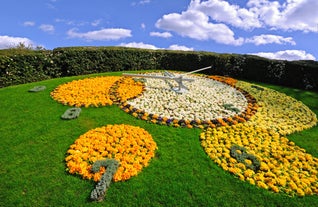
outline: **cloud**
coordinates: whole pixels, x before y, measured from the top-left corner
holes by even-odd
[[[35,22],[31,21],[27,21],[23,23],[23,26],[27,26],[25,27],[31,26],[35,26]]]
[[[163,38],[168,38],[172,37],[172,34],[168,32],[161,32],[163,33],[157,32],[152,32],[151,31],[150,36],[162,37]]]
[[[52,33],[56,30],[55,29],[53,25],[47,24],[43,24],[39,26],[40,29],[45,32]]]
[[[95,26],[101,25],[99,24],[103,21],[100,19],[96,19],[98,20],[93,20],[95,21],[91,22],[91,25],[97,27]]]
[[[89,40],[105,41],[108,40],[118,40],[124,38],[131,37],[131,30],[124,29],[118,28],[109,28],[107,29],[103,29],[99,30],[91,31],[84,33],[77,32],[76,29],[72,29],[67,32],[67,35],[71,38],[77,38]]]
[[[136,48],[151,49],[155,50],[162,49],[166,49],[164,48],[159,48],[155,46],[150,44],[146,44],[142,42],[132,42],[130,43],[122,43],[118,46],[127,47]],[[182,46],[174,44],[174,45],[169,46],[167,49],[168,50],[178,50],[189,51],[193,51],[193,48],[189,48],[185,46]]]
[[[130,43],[121,43],[119,46],[127,47],[138,48],[151,49],[155,50],[157,49],[161,49],[156,47],[156,46],[150,44],[146,44],[142,42],[136,43],[138,42],[132,42]]]
[[[250,0],[247,4],[248,7],[253,10],[255,14],[259,16],[259,20],[269,27],[276,29],[291,30],[296,30],[308,32],[317,32],[316,26],[318,21],[318,15],[317,11],[318,5],[318,0],[288,0],[281,4],[277,1],[259,0]]]
[[[201,12],[208,16],[216,22],[220,22],[232,25],[239,28],[248,29],[253,28],[257,28],[261,27],[261,23],[258,19],[257,14],[251,9],[241,8],[236,5],[231,5],[229,2],[221,0],[211,0],[205,1],[195,0],[190,3],[188,10]]]
[[[193,51],[194,49],[193,48],[189,48],[185,46],[178,45],[174,44],[175,45],[170,45],[168,49],[169,50],[176,50],[189,51]]]
[[[143,0],[139,1],[139,4],[147,4],[151,2],[150,0]]]
[[[31,46],[35,44],[29,39],[24,37],[16,37],[4,36],[0,36],[0,49],[3,49],[15,47],[22,43],[26,46]]]
[[[272,52],[274,53],[269,52],[265,52],[253,53],[253,55],[255,55],[271,59],[290,60],[316,60],[316,58],[311,54],[304,52],[306,51],[300,50],[283,50],[285,51]]]
[[[162,29],[175,32],[182,36],[188,37],[199,40],[213,40],[220,43],[231,45],[239,45],[243,44],[244,40],[245,39],[241,38],[235,39],[234,33],[227,25],[223,24],[216,24],[209,22],[209,17],[202,12],[188,10],[180,14],[176,13],[173,13],[165,15],[160,19],[156,23],[156,27]]]
[[[292,37],[282,37],[282,36],[266,34],[264,34],[257,36],[253,36],[252,38],[248,38],[244,41],[247,43],[252,43],[256,45],[260,45],[271,44],[275,43],[276,44],[289,44],[294,45],[296,44]]]
[[[261,28],[281,30],[286,30],[310,32],[317,32],[318,14],[316,11],[318,7],[318,0],[289,0],[279,3],[282,1],[256,0],[248,0],[245,7],[229,3],[229,1],[219,0],[191,0],[188,8],[180,13],[172,13],[163,15],[156,23],[156,28],[174,32],[182,36],[198,40],[213,40],[218,43],[230,45],[243,45],[244,39],[240,37],[236,38],[234,32],[229,26],[246,30],[252,30],[256,28]],[[266,44],[270,43],[283,44],[288,43],[292,45],[296,43],[290,38],[278,38],[268,35],[266,36],[261,36],[248,39],[244,42],[253,42],[256,44]]]

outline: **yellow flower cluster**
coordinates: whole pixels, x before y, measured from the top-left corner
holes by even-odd
[[[209,128],[200,134],[201,144],[211,159],[224,169],[236,175],[239,179],[247,181],[254,185],[277,192],[284,192],[291,195],[297,195],[301,196],[314,194],[318,194],[318,181],[317,177],[318,169],[318,159],[309,154],[303,149],[297,146],[292,142],[278,133],[271,130],[260,127],[255,124],[248,122],[235,125],[216,128]],[[255,171],[250,169],[243,163],[231,156],[230,151],[233,145],[237,145],[245,148],[248,154],[254,155],[260,162],[260,169]],[[245,163],[252,164],[250,160],[245,160]]]
[[[148,166],[150,159],[154,157],[157,146],[152,137],[147,131],[140,127],[121,124],[122,125],[109,125],[91,130],[82,135],[72,144],[67,152],[67,156],[65,159],[68,171],[72,174],[80,174],[85,179],[94,179],[95,181],[99,181],[102,175],[107,169],[102,167],[100,171],[96,173],[91,172],[92,165],[95,161],[107,158],[112,158],[119,161],[120,165],[113,178],[115,182],[120,181],[124,181],[133,176],[136,176],[142,169],[144,167]]]
[[[317,122],[317,117],[315,113],[311,111],[308,107],[301,102],[287,95],[268,88],[261,87],[250,84],[242,81],[238,81],[237,86],[247,91],[254,97],[256,98],[257,102],[260,107],[257,113],[252,117],[251,121],[262,127],[269,128],[278,132],[283,135],[287,135],[296,132],[313,127]]]
[[[140,82],[141,81],[136,81],[133,79],[129,77],[124,77],[117,82],[115,83],[111,89],[112,99],[116,102],[118,103],[125,102],[130,99],[136,98],[137,96],[141,95],[144,90],[144,83]]]
[[[142,93],[143,89],[143,84],[136,82],[131,78],[123,78],[119,76],[106,76],[104,77],[87,78],[82,80],[75,80],[68,83],[63,84],[59,86],[51,92],[51,97],[55,100],[65,105],[80,107],[86,107],[93,106],[95,107],[111,105],[115,102],[120,102],[125,101],[128,99],[133,98]]]
[[[250,84],[242,81],[237,81],[236,86],[246,91],[256,98],[259,107],[255,115],[247,122],[229,126],[224,126],[216,128],[209,128],[202,132],[200,136],[202,146],[211,159],[224,169],[238,176],[239,178],[259,187],[271,190],[275,192],[284,192],[288,194],[302,196],[307,195],[318,194],[318,181],[317,177],[318,167],[318,159],[309,154],[303,149],[297,146],[283,136],[312,127],[317,123],[317,117],[309,108],[302,103],[286,95],[270,89]],[[260,162],[260,168],[254,171],[246,166],[252,164],[252,160],[247,160],[243,163],[232,157],[230,152],[231,147],[236,145],[245,148],[249,154],[256,157]]]

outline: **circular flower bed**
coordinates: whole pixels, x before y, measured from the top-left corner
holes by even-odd
[[[195,80],[192,82],[186,82],[186,86],[190,89],[183,93],[177,93],[170,88],[178,87],[175,82],[148,78],[145,84],[145,91],[137,98],[129,100],[120,106],[125,112],[129,113],[138,118],[161,124],[177,126],[185,126],[191,128],[194,126],[202,127],[212,127],[236,124],[247,120],[257,111],[257,105],[255,99],[243,90],[233,87],[235,80],[230,78],[215,76],[206,77],[195,75],[184,75],[184,78],[190,78]],[[158,73],[153,73],[150,75],[161,75]]]
[[[63,84],[59,86],[51,92],[51,97],[55,100],[65,105],[80,107],[86,107],[93,106],[95,107],[111,105],[115,102],[121,102],[137,96],[143,91],[143,84],[140,82],[136,82],[130,78],[125,78],[118,76],[108,76],[104,77],[87,78],[82,80],[75,80],[68,83]]]
[[[127,125],[121,124],[123,125],[109,125],[91,130],[80,136],[70,148],[67,152],[67,156],[65,159],[68,171],[72,174],[79,174],[85,179],[93,179],[98,182],[106,169],[102,167],[99,172],[95,173],[92,172],[92,166],[95,161],[107,158],[112,158],[119,161],[120,165],[113,178],[114,181],[124,181],[138,174],[142,169],[144,167],[148,166],[150,160],[154,157],[157,146],[152,137],[147,131],[140,127]]]

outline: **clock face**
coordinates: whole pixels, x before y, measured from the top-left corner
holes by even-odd
[[[145,90],[142,95],[134,99],[129,100],[127,103],[136,109],[142,110],[149,114],[155,114],[161,117],[165,117],[169,119],[188,120],[197,120],[206,121],[218,118],[227,118],[241,113],[246,109],[248,102],[244,95],[238,90],[224,83],[205,77],[194,75],[184,75],[183,79],[190,79],[195,81],[188,82],[184,81],[183,84],[188,88],[181,93],[176,92],[174,89],[179,87],[176,81],[169,79],[165,80],[159,79],[148,78],[145,83]],[[152,73],[151,76],[160,76],[160,73]],[[175,74],[176,77],[181,74]]]

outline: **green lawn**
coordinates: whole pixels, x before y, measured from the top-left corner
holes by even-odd
[[[97,206],[241,206],[302,206],[306,207],[317,206],[318,196],[292,197],[282,194],[277,194],[251,185],[236,178],[216,165],[206,154],[200,144],[199,138],[200,130],[196,129],[176,128],[151,124],[144,121],[138,120],[122,111],[116,106],[111,106],[99,108],[83,108],[79,118],[72,120],[63,120],[59,118],[68,107],[60,104],[51,99],[50,92],[60,84],[81,77],[69,77],[4,88],[0,89],[0,206]],[[92,181],[84,180],[77,176],[71,175],[66,172],[64,159],[69,146],[82,134],[93,128],[103,126],[108,124],[124,124],[137,125],[142,127],[151,133],[158,146],[156,156],[150,163],[139,175],[125,182],[112,183],[103,202],[98,203],[89,201],[90,193],[96,183]],[[318,158],[318,126],[311,129],[289,136],[289,138]],[[262,84],[265,86],[276,89],[300,100],[318,114],[318,93]],[[38,85],[45,85],[47,90],[36,93],[28,93],[29,89]],[[107,73],[107,75],[117,75],[120,73]]]

